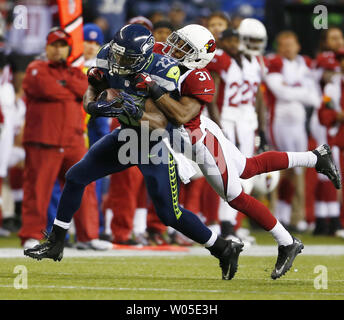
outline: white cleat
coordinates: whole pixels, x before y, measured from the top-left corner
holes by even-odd
[[[111,242],[103,240],[97,239],[93,239],[93,240],[86,242],[77,242],[76,244],[76,248],[80,250],[91,250],[104,251],[113,249],[113,245]]]
[[[24,249],[30,249],[34,247],[40,243],[39,240],[31,238],[29,239],[27,239],[24,243],[23,245]]]
[[[11,232],[5,229],[0,227],[0,237],[9,237],[11,233]]]

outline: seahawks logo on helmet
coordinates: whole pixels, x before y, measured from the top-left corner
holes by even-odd
[[[215,51],[216,47],[215,41],[212,39],[211,40],[210,39],[206,45],[205,43],[206,50],[207,48],[207,53],[211,53]]]
[[[141,47],[141,49],[143,53],[144,54],[154,46],[155,42],[154,38],[152,35]]]

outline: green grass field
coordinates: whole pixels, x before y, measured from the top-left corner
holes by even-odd
[[[159,300],[188,300],[193,299],[202,300],[269,299],[290,300],[310,299],[314,300],[331,299],[344,299],[344,255],[336,256],[310,256],[301,254],[295,261],[292,269],[283,277],[277,280],[273,280],[269,277],[277,257],[259,257],[241,256],[239,262],[239,269],[234,279],[230,281],[221,281],[221,274],[217,259],[210,256],[186,256],[118,257],[65,258],[60,262],[54,262],[49,260],[37,261],[27,258],[0,258],[0,299],[74,299]],[[315,289],[314,280],[319,274],[314,272],[314,268],[318,265],[326,266],[328,275],[327,289]],[[24,265],[27,270],[27,289],[14,289],[14,280],[19,275],[14,272],[16,265]],[[301,235],[305,244],[344,244],[343,239],[327,238],[315,238],[309,235]],[[12,237],[8,240],[0,239],[1,247],[18,247],[17,238]],[[258,244],[273,244],[269,236],[262,233],[256,233]]]
[[[274,281],[269,278],[275,259],[271,257],[248,257],[242,256],[240,260],[240,265],[236,277],[230,281],[224,281],[220,279],[220,270],[215,259],[211,257],[159,257],[73,258],[65,258],[59,263],[51,261],[35,261],[27,259],[5,259],[1,260],[0,283],[0,299],[114,299],[127,300],[152,299],[156,300],[173,299],[229,300],[246,299],[344,299],[344,257],[301,256],[297,258],[292,270],[280,279]],[[14,289],[13,284],[16,276],[13,272],[16,265],[25,265],[28,272],[28,289]],[[315,266],[320,264],[328,268],[328,280],[327,289],[315,289],[314,280],[317,275],[314,271]]]

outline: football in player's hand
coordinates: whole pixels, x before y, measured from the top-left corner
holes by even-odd
[[[120,90],[112,88],[108,88],[100,93],[97,99],[98,100],[111,101],[116,98],[120,98]],[[120,108],[120,104],[119,102],[119,106]]]

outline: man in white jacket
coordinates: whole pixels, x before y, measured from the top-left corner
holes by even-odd
[[[316,88],[316,84],[312,77],[311,62],[310,58],[299,55],[300,47],[297,37],[293,32],[285,31],[278,35],[277,39],[278,53],[268,58],[268,73],[266,77],[266,82],[268,89],[270,116],[270,134],[271,142],[278,151],[289,151],[302,152],[308,150],[308,141],[306,129],[306,112],[305,107],[309,106],[317,108],[321,102],[319,94]],[[293,225],[300,228],[304,218],[304,176],[302,168],[295,168],[285,172],[281,180],[279,188],[279,198],[277,203],[276,212],[280,221],[287,226]],[[292,204],[293,200],[296,207],[295,216],[292,217]]]
[[[5,65],[5,60],[3,54],[4,53],[0,53],[0,106],[3,117],[3,121],[0,132],[0,236],[9,236],[10,232],[2,228],[2,205],[3,203],[1,190],[2,186],[3,179],[6,178],[14,142],[15,112],[15,93],[13,85],[9,81],[8,74],[8,66]]]

